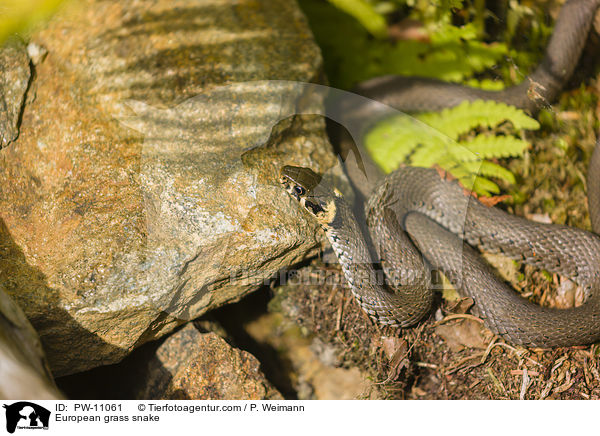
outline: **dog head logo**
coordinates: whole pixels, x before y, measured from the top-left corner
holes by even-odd
[[[21,401],[23,402],[17,402],[10,405],[4,405],[6,416],[6,428],[9,433],[14,433],[17,428],[22,429],[47,429],[49,424],[49,420],[51,412],[43,407],[31,402]]]

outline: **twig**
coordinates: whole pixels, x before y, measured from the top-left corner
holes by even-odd
[[[335,328],[338,332],[341,328],[341,322],[345,297],[345,294],[342,294],[342,296],[340,300],[336,318],[336,326]]]
[[[415,365],[419,367],[423,367],[433,369],[437,369],[438,367],[438,365],[425,362],[415,362]]]
[[[527,371],[527,367],[525,366],[522,371],[522,385],[521,383],[520,397],[519,395],[520,400],[524,400],[525,399],[525,395],[530,384],[530,378],[528,375]]]
[[[434,323],[433,325],[434,327],[455,319],[470,319],[483,324],[483,320],[473,315],[467,314],[452,314],[446,316],[441,320]]]
[[[492,342],[486,351],[487,355],[494,347],[499,346],[505,348],[513,352],[517,357],[522,358],[522,357],[526,359],[530,362],[538,366],[543,368],[543,365],[536,361],[526,356],[520,356],[524,353],[528,351],[526,350],[520,351],[513,347],[503,342],[498,342],[494,343]]]
[[[459,370],[465,369],[471,367],[476,367],[481,365],[481,363],[478,363],[474,365],[461,366],[461,365],[470,360],[477,359],[484,353],[477,353],[472,355],[471,355],[464,358],[458,361],[458,362],[451,366],[449,368],[445,373],[447,375],[451,374]]]
[[[516,370],[511,370],[510,373],[512,375],[523,375],[524,371],[525,370],[518,369],[514,369]],[[539,376],[540,374],[539,372],[531,370],[527,370],[527,374],[530,376]]]

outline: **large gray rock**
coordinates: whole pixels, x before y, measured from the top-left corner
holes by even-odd
[[[39,332],[54,373],[62,375],[117,361],[138,345],[163,335],[179,324],[251,292],[279,270],[306,257],[322,236],[277,184],[277,171],[282,164],[303,164],[322,171],[336,164],[325,135],[323,119],[295,112],[320,112],[320,95],[307,96],[306,88],[289,82],[266,83],[265,79],[312,81],[321,76],[321,57],[297,4],[289,0],[133,1],[75,1],[32,37],[33,43],[49,52],[44,61],[35,66],[35,100],[25,106],[18,139],[0,152],[0,282],[20,305]]]

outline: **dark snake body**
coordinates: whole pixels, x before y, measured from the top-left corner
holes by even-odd
[[[475,300],[474,311],[483,318],[488,328],[515,344],[540,347],[566,346],[600,341],[600,238],[595,234],[571,227],[532,222],[483,205],[465,193],[457,183],[442,180],[434,169],[402,167],[381,180],[374,189],[365,208],[370,233],[388,280],[400,289],[392,294],[374,278],[378,274],[372,267],[369,251],[349,206],[325,187],[308,183],[308,202],[317,201],[329,215],[317,217],[330,240],[353,292],[363,309],[382,324],[404,327],[415,323],[431,309],[432,293],[428,284],[428,269],[422,260],[421,253],[435,269],[440,269],[461,292]],[[570,0],[562,8],[544,59],[534,73],[520,85],[498,92],[484,91],[429,79],[388,76],[364,82],[357,92],[403,111],[435,110],[455,105],[464,100],[489,99],[502,101],[533,112],[553,101],[575,68],[600,0]],[[586,299],[583,306],[570,309],[543,308],[524,299],[507,286],[468,244],[543,268],[570,278],[583,287]],[[594,231],[600,232],[600,143],[589,164],[588,187],[590,214]],[[378,118],[381,105],[348,107],[348,121]],[[282,174],[286,187],[312,177],[302,169],[285,167]],[[314,208],[306,208],[314,215]]]
[[[600,237],[592,233],[573,227],[533,222],[484,205],[469,195],[455,182],[443,181],[435,170],[415,167],[404,167],[391,174],[376,188],[368,203],[368,220],[373,233],[379,233],[389,225],[377,220],[381,210],[390,210],[401,223],[421,252],[434,268],[440,269],[461,292],[475,301],[474,312],[484,319],[486,326],[512,343],[527,346],[543,347],[566,346],[600,341]],[[558,273],[570,278],[583,288],[587,298],[583,306],[570,309],[553,309],[541,307],[521,297],[498,277],[495,273],[468,244],[489,252],[501,253],[510,258]],[[396,263],[396,258],[388,257],[389,262]],[[387,256],[397,256],[400,250]],[[457,235],[469,244],[464,243]]]

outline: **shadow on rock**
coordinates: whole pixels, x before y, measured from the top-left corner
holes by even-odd
[[[59,376],[71,373],[73,368],[79,366],[79,362],[87,362],[94,361],[98,365],[124,357],[128,351],[107,343],[96,334],[84,328],[64,309],[60,308],[60,300],[56,291],[48,284],[45,276],[36,268],[28,263],[21,249],[17,246],[12,238],[4,221],[0,218],[0,284],[4,285],[7,292],[23,310],[31,323],[38,332],[52,372],[55,376]],[[52,318],[48,317],[43,308],[54,311]],[[64,336],[63,332],[68,332],[68,336]],[[92,366],[86,363],[85,366]]]

